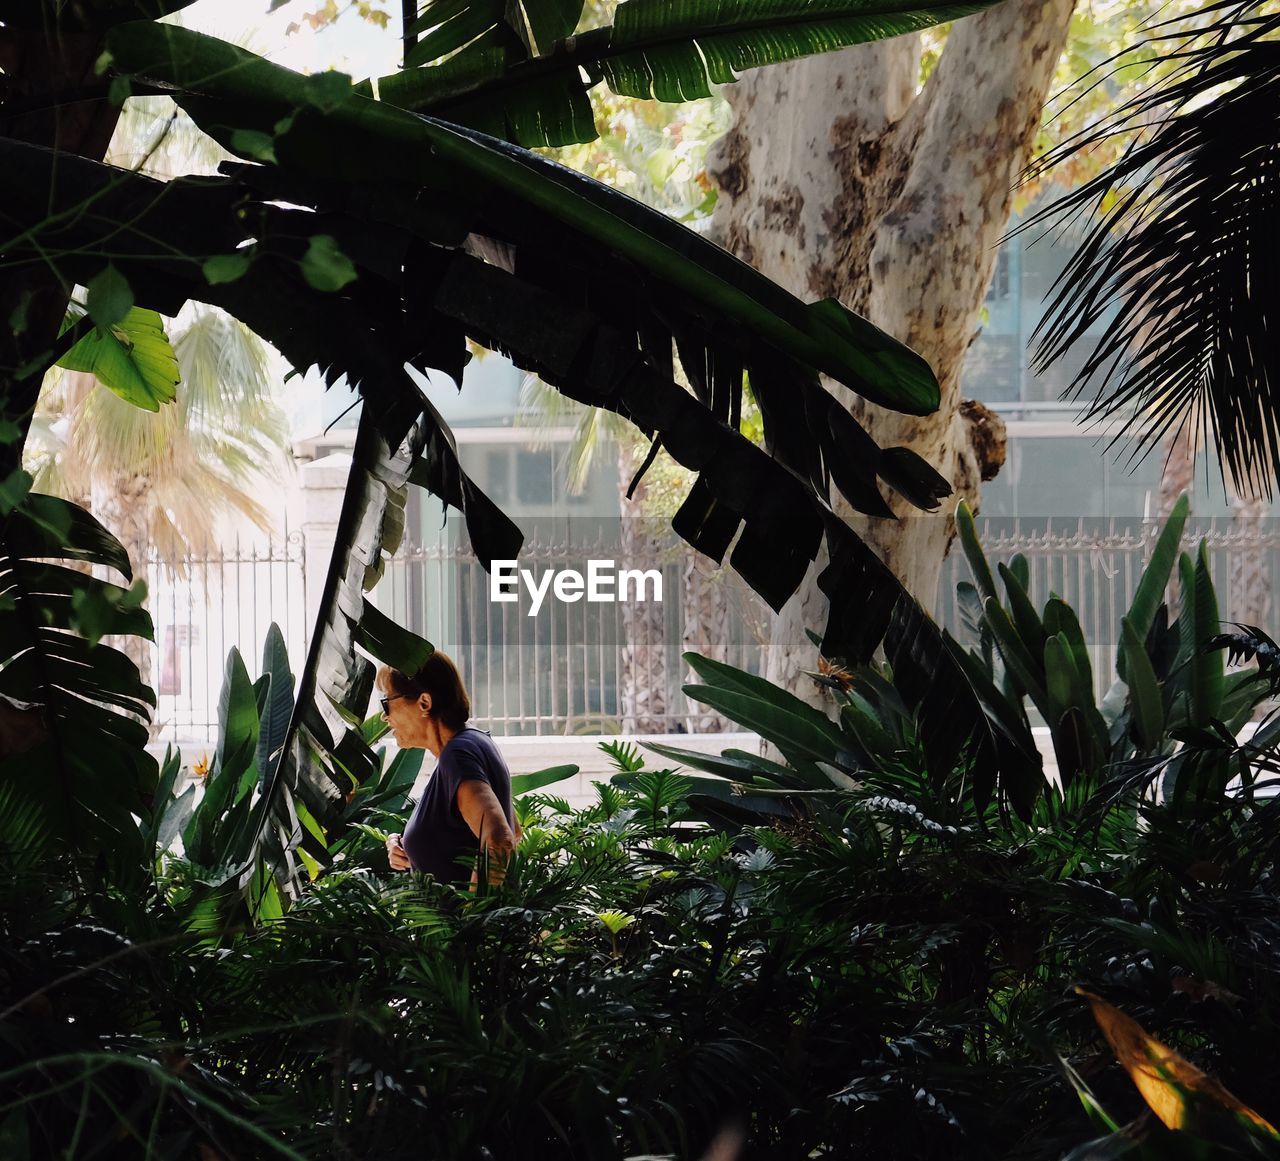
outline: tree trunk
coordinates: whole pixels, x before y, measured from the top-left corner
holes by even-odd
[[[1197,428],[1189,421],[1166,437],[1161,446],[1162,471],[1158,499],[1158,516],[1162,524],[1167,519],[1178,499],[1185,493],[1190,498],[1193,494],[1195,478],[1195,465],[1197,450]]]
[[[728,661],[730,644],[730,608],[726,596],[723,577],[715,574],[710,559],[689,550],[684,559],[681,594],[683,617],[682,652],[695,652],[719,661]],[[729,724],[723,716],[686,697],[685,729],[690,733],[722,733],[729,729]],[[686,683],[698,683],[701,679],[690,669],[686,669]]]
[[[930,417],[907,417],[883,411],[834,387],[881,446],[906,445],[921,454],[954,484],[956,494],[938,515],[923,515],[892,496],[897,522],[860,519],[838,508],[928,609],[933,606],[942,560],[954,534],[953,512],[959,497],[976,505],[980,481],[993,476],[1003,458],[1002,426],[984,409],[962,408],[958,382],[965,353],[974,338],[1001,234],[1007,225],[1012,187],[1026,160],[1069,25],[1074,0],[1012,0],[954,25],[933,74],[919,93],[920,38],[905,37],[752,72],[728,91],[737,124],[716,148],[708,167],[723,192],[713,226],[720,242],[804,299],[833,296],[919,351],[932,364],[942,387],[941,407]],[[821,561],[774,623],[768,675],[818,704],[812,685],[799,672],[815,663],[803,629],[823,630],[827,602],[814,583]]]
[[[652,600],[641,601],[630,599],[619,603],[622,633],[619,679],[623,734],[663,734],[668,731],[667,708],[666,625],[663,603]],[[642,479],[629,499],[626,494],[629,483],[643,458],[643,445],[638,452],[633,444],[625,443],[619,446],[619,485],[621,512],[621,569],[662,567],[665,524],[642,515],[647,485]]]
[[[1270,504],[1263,498],[1231,490],[1230,496],[1233,513],[1232,541],[1236,544],[1230,558],[1229,581],[1230,605],[1224,612],[1224,620],[1260,627],[1269,632],[1272,601],[1268,556],[1265,540],[1270,519]]]

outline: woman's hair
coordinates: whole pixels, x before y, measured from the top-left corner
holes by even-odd
[[[385,667],[380,674],[380,682],[389,692],[416,699],[423,693],[429,694],[432,702],[431,715],[450,730],[458,731],[464,728],[471,714],[470,699],[454,662],[444,653],[437,651],[432,653],[421,668],[411,676],[391,667]]]

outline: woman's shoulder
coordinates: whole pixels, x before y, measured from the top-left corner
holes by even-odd
[[[442,758],[450,752],[456,753],[465,751],[487,753],[496,750],[496,745],[489,731],[468,725],[457,732],[446,744],[441,753]]]

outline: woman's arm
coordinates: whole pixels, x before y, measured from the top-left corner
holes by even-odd
[[[515,846],[515,838],[501,806],[489,783],[476,779],[468,779],[459,783],[456,800],[459,811],[473,833],[477,836],[489,862],[489,880],[491,884],[500,883],[504,877],[507,864]]]

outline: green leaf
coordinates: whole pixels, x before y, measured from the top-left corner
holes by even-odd
[[[1220,631],[1219,613],[1214,588],[1210,574],[1207,543],[1202,539],[1195,562],[1192,583],[1190,689],[1190,726],[1205,727],[1220,716],[1224,690],[1224,652],[1216,649],[1205,650],[1205,642]]]
[[[622,95],[681,102],[711,95],[711,85],[731,82],[747,69],[921,30],[981,10],[983,4],[933,4],[894,0],[722,0],[712,9],[696,0],[629,0],[619,5],[609,40],[608,55],[584,65]]]
[[[817,726],[808,717],[781,708],[776,699],[756,697],[726,689],[696,685],[685,685],[682,691],[694,700],[709,706],[778,746],[779,750],[789,759],[794,755],[810,759],[832,761],[845,747],[837,732],[834,740],[830,731]],[[819,784],[829,785],[824,777]]]
[[[571,35],[579,22],[584,5],[582,0],[435,0],[424,5],[419,19],[411,24],[410,33],[421,38],[406,55],[404,66],[408,70],[471,45],[460,57],[495,44],[523,60],[535,51],[544,55],[558,42]]]
[[[760,775],[768,775],[772,773],[765,763],[752,757],[724,753],[712,754],[689,750],[654,742],[643,742],[644,748],[679,763],[740,783],[749,783]]]
[[[296,143],[290,155],[297,174],[329,182],[337,180],[415,182],[437,189],[443,177],[455,187],[484,190],[545,214],[637,266],[664,291],[688,301],[689,308],[714,312],[782,353],[831,376],[880,405],[921,415],[938,408],[939,386],[925,359],[832,299],[806,305],[689,229],[595,182],[537,156],[455,126],[412,115],[381,102],[355,97],[327,116],[311,123],[301,113],[285,140]],[[306,106],[305,78],[223,42],[179,28],[142,22],[114,28],[108,36],[119,65],[217,100],[217,105],[176,96],[201,125],[216,134],[228,100],[272,118]]]
[[[1153,625],[1158,608],[1162,604],[1179,551],[1179,547],[1189,511],[1189,499],[1184,493],[1176,502],[1154,545],[1151,556],[1141,576],[1127,616],[1134,631],[1143,642]],[[1117,655],[1117,674],[1122,680],[1126,678],[1124,652],[1122,648]]]
[[[1035,705],[1045,714],[1048,703],[1045,685],[1046,677],[1043,659],[1032,657],[1019,636],[1008,614],[995,596],[985,599],[984,610],[987,623],[991,628],[996,645],[1007,671],[1019,687],[1019,694],[1030,697]]]
[[[117,108],[121,107],[132,94],[132,85],[130,79],[124,76],[116,76],[111,79],[108,88],[108,103]]]
[[[771,703],[782,711],[802,719],[826,736],[838,750],[847,744],[838,725],[819,710],[788,691],[762,677],[694,652],[685,652],[682,658],[695,673],[711,686],[741,693]]]
[[[278,625],[273,621],[268,630],[264,644],[261,672],[268,681],[266,702],[260,714],[259,736],[255,764],[260,773],[271,769],[283,745],[294,705],[294,676],[291,670],[283,635]]]
[[[307,78],[305,90],[309,103],[324,112],[332,112],[353,96],[352,77],[337,70],[327,70],[312,74]]]
[[[1048,634],[1027,593],[1025,585],[1021,583],[1010,567],[1000,563],[998,570],[1009,598],[1009,609],[1015,626],[1029,654],[1033,657],[1042,655]]]
[[[545,769],[540,771],[519,775],[511,775],[511,792],[513,796],[528,794],[547,786],[561,782],[579,773],[580,767],[574,764],[566,764]]]
[[[71,594],[71,627],[80,633],[92,646],[96,646],[103,636],[120,632],[122,619],[127,621],[129,613],[139,609],[147,591],[146,582],[139,578],[126,590],[101,583],[79,587]],[[140,634],[150,639],[152,632]]]
[[[509,125],[536,115],[552,125],[577,125],[569,106],[586,98],[583,70],[593,84],[603,79],[618,94],[680,102],[710,95],[712,85],[730,82],[746,69],[921,30],[982,9],[990,4],[936,4],[898,0],[717,0],[628,0],[617,7],[613,26],[578,35],[547,52],[547,35],[563,38],[570,7],[527,4],[526,11],[540,10],[537,24],[530,18],[540,55],[527,61],[525,52],[508,52],[501,68],[454,91],[434,79],[415,84],[414,75],[433,71],[412,67],[450,52],[498,24],[504,15],[501,0],[481,0],[466,4],[455,2],[428,6],[427,13],[439,12],[428,36],[407,60],[404,77],[383,77],[378,84],[383,97],[419,111],[436,111],[453,120],[460,109],[501,107]],[[458,56],[463,57],[498,42],[485,36]],[[548,135],[547,145],[567,144],[574,140]],[[448,99],[469,94],[471,104]],[[455,65],[453,80],[463,79]]]
[[[984,606],[989,599],[1000,600],[990,567],[977,535],[973,514],[967,503],[962,500],[957,507],[955,519],[958,537]]]
[[[242,156],[264,163],[273,164],[277,162],[274,136],[262,131],[236,128],[231,131],[229,145],[232,151]]]
[[[0,484],[0,516],[8,516],[29,494],[34,478],[21,468],[14,468]]]
[[[337,241],[331,235],[319,234],[311,237],[308,249],[301,261],[302,274],[310,286],[322,291],[335,292],[357,279],[358,275],[355,266],[339,247]]]
[[[152,412],[158,411],[161,404],[173,402],[181,375],[160,314],[143,308],[133,307],[113,326],[92,331],[77,342],[57,363],[65,369],[91,373],[107,388],[134,405]]]
[[[1143,641],[1139,637],[1130,620],[1126,616],[1121,623],[1121,651],[1125,654],[1127,679],[1132,716],[1131,725],[1134,739],[1145,753],[1158,754],[1164,741],[1165,718],[1160,689]]]
[[[87,308],[89,316],[97,327],[104,329],[113,327],[124,319],[134,304],[133,292],[126,278],[111,264],[87,282]]]
[[[1045,629],[1051,634],[1059,636],[1070,653],[1078,680],[1075,698],[1082,707],[1095,705],[1092,663],[1080,623],[1073,608],[1055,595],[1046,602],[1044,620]]]
[[[243,660],[238,650],[232,647],[228,655],[218,709],[219,737],[214,770],[216,776],[238,781],[253,765],[258,743],[260,724],[256,697]],[[219,852],[218,863],[231,856],[231,852]],[[236,852],[235,857],[244,858],[247,852]]]
[[[137,818],[147,824],[158,775],[157,763],[145,750],[155,693],[142,682],[133,661],[106,643],[93,647],[72,628],[77,606],[117,606],[97,628],[150,636],[150,617],[124,600],[124,591],[90,575],[49,563],[60,558],[128,570],[128,559],[120,543],[87,513],[62,499],[30,493],[0,526],[0,605],[7,607],[0,619],[0,696],[40,705],[47,736],[27,751],[0,762],[0,780],[19,800],[39,807],[52,840],[65,849],[72,862],[101,860],[126,890],[145,866],[143,837]]]
[[[210,285],[218,285],[236,281],[248,271],[252,260],[247,254],[237,253],[226,255],[217,255],[206,260],[201,267],[206,279]]]
[[[364,598],[360,620],[355,630],[354,640],[378,660],[405,674],[413,674],[419,671],[434,652],[434,646],[413,632],[398,625]]]

